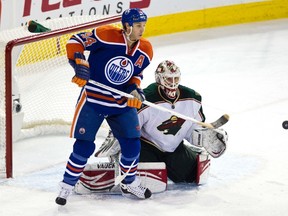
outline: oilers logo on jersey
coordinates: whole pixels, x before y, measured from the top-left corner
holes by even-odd
[[[80,135],[81,134],[85,134],[86,131],[85,128],[81,127],[79,130]]]
[[[116,85],[120,85],[126,83],[132,77],[134,70],[133,64],[131,60],[123,56],[118,56],[113,58],[109,61],[108,62],[105,67],[105,75],[107,79],[108,80],[112,83]]]

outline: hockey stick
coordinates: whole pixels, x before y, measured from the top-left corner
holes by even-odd
[[[121,174],[116,177],[115,180],[114,186],[115,184],[115,186],[121,183],[125,178],[130,171],[131,169],[134,165],[136,161],[136,158],[132,163],[129,168],[125,173],[126,174],[121,175]]]
[[[229,121],[229,115],[227,114],[222,115],[220,118],[215,121],[211,123],[207,123],[199,121],[190,117],[166,108],[150,102],[146,100],[145,99],[142,103],[146,105],[154,108],[160,110],[168,112],[183,119],[192,121],[193,122],[203,127],[208,128],[217,128],[225,124]],[[118,94],[125,97],[129,98],[133,98],[134,96],[125,92],[123,92],[119,90],[114,88],[95,81],[93,80],[89,80],[89,83],[105,89]]]

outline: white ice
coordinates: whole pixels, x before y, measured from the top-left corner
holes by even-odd
[[[54,201],[58,191],[58,183],[62,178],[66,162],[72,148],[73,140],[63,136],[50,136],[31,138],[14,143],[14,179],[0,180],[0,216],[48,216],[55,215],[84,216],[97,215],[106,216],[179,215],[216,216],[283,216],[288,214],[288,161],[287,157],[288,147],[288,130],[282,129],[282,122],[288,119],[288,19],[270,21],[192,31],[150,38],[154,48],[154,58],[144,75],[143,87],[154,81],[154,71],[159,62],[165,59],[170,59],[180,66],[182,74],[182,84],[190,87],[202,94],[204,111],[208,122],[213,121],[223,114],[228,113],[231,118],[225,127],[229,135],[229,141],[227,150],[223,156],[217,159],[213,159],[208,184],[198,187],[189,185],[181,186],[170,184],[166,193],[154,194],[152,198],[144,201],[132,200],[120,196],[104,195],[72,195],[65,207],[58,207]],[[101,135],[96,143],[98,148],[103,139]]]

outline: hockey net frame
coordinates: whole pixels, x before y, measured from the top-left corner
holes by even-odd
[[[0,167],[0,178],[13,178],[13,137],[12,132],[13,128],[12,124],[13,120],[12,113],[13,106],[12,105],[12,85],[13,67],[15,67],[13,60],[12,52],[15,47],[52,38],[57,36],[59,37],[63,35],[71,34],[85,30],[94,28],[98,26],[118,23],[118,27],[121,19],[121,15],[109,16],[111,17],[88,16],[86,17],[90,17],[85,21],[82,17],[80,24],[76,22],[76,24],[72,22],[68,22],[68,27],[66,22],[66,27],[60,27],[52,30],[48,32],[32,34],[27,31],[27,35],[16,38],[9,41],[7,43],[0,40],[2,47],[4,43],[6,43],[5,50],[5,78],[1,77],[1,86],[3,83],[6,87],[0,90],[5,92],[5,100],[2,94],[0,95],[2,101],[1,110],[4,106],[6,112],[0,111],[4,118],[4,127],[0,126],[1,131],[0,138],[0,163],[2,163]],[[61,18],[58,20],[63,20],[67,18]],[[41,24],[45,25],[45,22],[41,22]],[[51,22],[54,20],[48,20]],[[3,162],[5,164],[3,167]]]

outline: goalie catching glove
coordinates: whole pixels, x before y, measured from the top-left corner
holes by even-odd
[[[72,79],[72,82],[77,84],[79,87],[83,87],[87,82],[90,78],[90,73],[89,64],[86,60],[84,55],[82,53],[78,52],[77,51],[74,55],[75,60],[68,59],[70,64],[74,69],[75,73],[75,75]]]
[[[133,96],[133,98],[128,98],[127,102],[127,106],[132,107],[139,109],[142,105],[142,103],[145,99],[145,96],[143,90],[136,85],[137,84],[132,84],[127,88],[127,92]]]
[[[205,128],[201,129],[195,129],[192,133],[193,144],[197,146],[203,146],[206,150],[212,157],[217,158],[221,156],[224,153],[226,149],[226,145],[228,140],[228,136],[226,131],[222,129],[214,129]]]

